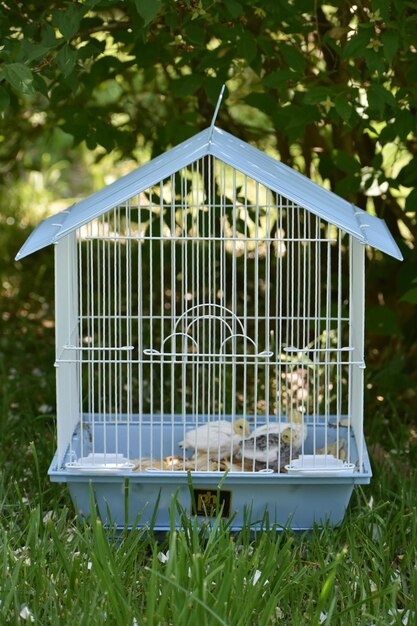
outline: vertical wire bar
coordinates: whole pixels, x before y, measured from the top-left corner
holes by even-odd
[[[118,268],[118,240],[117,236],[118,232],[118,207],[113,209],[113,230],[115,237],[113,244],[113,323],[114,345],[117,348],[119,340],[118,333],[118,321],[117,317],[118,305],[118,285],[119,281]],[[112,380],[114,389],[114,400],[112,409],[114,414],[113,418],[115,427],[115,443],[116,455],[118,451],[118,412],[119,390],[119,373],[118,369],[119,351],[115,350],[110,352],[108,358],[112,363],[114,379]],[[108,420],[106,418],[105,426],[107,430]],[[116,359],[112,356],[115,355]]]
[[[281,379],[282,365],[283,339],[283,260],[285,256],[288,264],[288,248],[284,248],[285,244],[285,240],[283,226],[283,198],[280,194],[277,199],[277,203],[278,239],[283,241],[278,241],[277,252],[277,261],[278,267],[276,277],[277,282],[276,287],[276,309],[277,313],[275,330],[276,334],[277,352],[276,363],[276,421],[281,425],[282,417],[282,398]],[[281,464],[280,451],[279,449],[277,469],[280,473]]]
[[[224,267],[225,226],[226,207],[225,188],[225,163],[220,161],[219,183],[220,189],[220,225],[219,234],[220,238],[219,247],[219,268],[220,266],[219,279],[220,303],[224,307],[225,288]],[[218,397],[217,406],[218,418],[221,419],[221,414],[223,394],[223,387],[225,384],[223,377],[224,368],[220,358],[218,360]],[[214,319],[213,326],[213,346],[212,353],[214,354],[216,350],[214,348],[222,343],[223,339],[223,325],[220,326],[218,344],[216,342],[216,336],[217,326]],[[217,458],[220,459],[220,443],[218,440],[217,453]],[[215,291],[214,296],[217,296]]]
[[[153,326],[154,321],[153,312],[153,289],[154,285],[153,268],[153,211],[152,204],[153,200],[152,193],[152,187],[149,190],[149,214],[150,218],[149,231],[149,323],[150,345],[153,346],[154,339]],[[154,459],[154,439],[155,435],[154,416],[154,371],[153,356],[150,354],[149,374],[150,396],[149,402],[150,406],[150,458],[152,463]]]
[[[212,156],[212,203],[213,209],[211,212],[211,219],[209,220],[211,232],[211,241],[209,245],[211,250],[210,260],[211,264],[209,271],[210,282],[209,303],[215,303],[216,269],[215,240],[216,230],[215,225],[217,219],[220,224],[220,216],[221,208],[217,206],[217,199],[216,178],[218,171],[217,159]],[[216,372],[215,358],[210,356],[211,366],[211,409],[208,415],[208,422],[215,415],[216,409],[215,384]],[[214,325],[210,319],[209,328],[209,344],[210,348],[215,345],[214,338]]]
[[[196,304],[200,306],[200,279],[199,256],[199,247],[200,245],[198,240],[199,234],[199,219],[198,196],[198,178],[199,174],[198,161],[192,164],[192,183],[191,192],[193,211],[195,210],[195,216],[194,220],[195,226],[195,240],[194,244],[195,250],[195,275],[196,281],[195,286]],[[206,365],[198,363],[196,370],[196,414],[200,415],[200,370]],[[197,324],[195,332],[197,343],[200,347],[200,324]]]
[[[237,245],[236,236],[237,238],[236,217],[237,208],[236,191],[236,171],[233,167],[233,181],[232,200],[233,204],[232,213],[232,232],[233,236],[232,249],[232,310],[235,315],[237,315],[237,269],[236,265]],[[235,419],[236,413],[236,358],[233,356],[232,363],[232,380],[231,403],[231,411],[232,419]],[[232,321],[232,326],[233,334],[237,333],[236,324],[236,318],[234,317]],[[233,354],[237,353],[236,339],[234,336],[232,343]]]
[[[265,322],[265,344],[264,349],[269,352],[270,342],[270,320],[271,316],[270,297],[271,271],[270,264],[270,249],[271,243],[269,240],[271,236],[271,226],[270,222],[271,206],[271,191],[266,188],[266,228],[267,240],[265,243]],[[269,359],[265,359],[264,371],[265,391],[265,420],[268,425],[270,422],[270,370]]]
[[[201,288],[201,303],[206,305],[206,258],[204,237],[206,236],[205,229],[205,198],[204,194],[205,190],[204,185],[206,171],[204,157],[200,161],[201,171],[199,175],[197,183],[200,221],[200,233],[204,240],[200,242],[201,268],[200,280]],[[207,410],[206,402],[207,400],[207,371],[208,367],[206,363],[202,369],[201,376],[201,414],[206,416]],[[206,347],[206,324],[203,324],[201,341],[203,346]]]
[[[122,269],[122,256],[121,252],[123,232],[122,231],[121,220],[122,208],[119,204],[117,208],[117,252],[118,292],[117,305],[118,329],[118,340],[116,344],[119,349],[117,353],[118,364],[117,362],[119,385],[118,394],[117,417],[115,428],[117,433],[116,454],[120,455],[120,423],[123,418],[123,374],[122,353],[121,348],[123,344],[122,325]]]
[[[259,183],[256,181],[255,192],[255,252],[254,275],[254,290],[257,290],[259,285]],[[258,425],[258,359],[254,359],[254,419],[255,429]],[[254,299],[254,342],[257,347],[259,343],[259,298],[255,296]],[[269,436],[267,439],[267,447],[266,454],[269,459]],[[267,467],[270,465],[267,462]]]
[[[243,419],[247,420],[248,416],[247,406],[248,404],[247,390],[248,386],[247,347],[247,336],[248,330],[247,326],[248,322],[247,317],[248,287],[248,269],[247,267],[248,255],[248,185],[247,176],[245,174],[244,179],[244,210],[245,214],[244,227],[244,248],[243,271],[243,312],[244,342],[243,376]],[[242,468],[243,470],[244,460],[245,444],[243,440],[242,449]],[[252,469],[254,469],[255,460],[253,458],[252,465]]]
[[[183,304],[184,314],[184,320],[183,333],[188,325],[188,294],[189,284],[188,253],[191,242],[187,228],[188,222],[188,211],[189,213],[187,190],[187,171],[185,168],[181,170],[181,198],[184,209],[184,221],[185,243],[185,251],[183,273],[184,293]],[[187,396],[185,390],[185,400],[186,422],[188,422],[188,417],[190,413],[192,417],[194,407],[193,400],[193,380],[194,382],[193,374],[194,366],[192,363],[187,369],[190,374],[188,377],[188,382],[191,386],[189,396],[189,400],[187,403]],[[184,424],[184,438],[185,436],[185,428],[186,424]],[[195,420],[198,424],[198,415]]]
[[[198,252],[196,248],[197,244],[196,235],[197,237],[196,228],[197,228],[195,210],[194,185],[194,162],[191,166],[191,196],[190,200],[191,222],[191,280],[192,306],[198,306],[197,284],[199,279],[196,270],[196,255]],[[200,366],[200,359],[197,355],[193,360],[192,375],[193,379],[192,388],[192,393],[193,403],[192,412],[198,423],[198,418],[199,414],[198,409],[198,373]],[[197,453],[196,456],[196,463],[197,461]]]
[[[320,333],[319,324],[319,317],[320,311],[319,300],[320,278],[321,274],[320,269],[320,257],[319,224],[319,219],[314,215],[315,233],[315,265],[314,267],[315,271],[314,288],[315,294],[314,301],[315,305],[314,314],[314,344],[317,348],[317,343],[319,340]],[[314,358],[315,362],[314,367],[313,396],[314,400],[314,413],[313,436],[313,446],[314,456],[316,453],[317,420],[319,415],[319,370],[320,365],[317,364],[317,353],[315,353]]]
[[[182,256],[182,313],[183,315],[181,331],[184,334],[187,320],[185,313],[188,300],[188,265],[187,261],[188,251],[187,228],[187,214],[184,195],[184,185],[183,174],[180,172],[180,199],[181,217],[182,233],[183,239],[181,244]],[[182,439],[185,439],[186,427],[187,397],[187,388],[186,384],[187,380],[187,358],[182,359],[182,377],[181,400],[182,424]],[[182,453],[183,461],[183,468],[185,469],[186,452],[184,448]],[[185,339],[183,335],[182,345],[186,348]],[[174,196],[175,198],[175,190],[173,190]]]
[[[176,230],[175,179],[175,175],[171,175],[170,185],[171,191],[171,234],[173,238],[171,242],[171,292],[172,301],[171,312],[172,327],[171,332],[174,333],[174,324],[176,317],[176,286],[176,244],[174,239]],[[170,381],[171,389],[171,438],[170,455],[174,456],[175,426],[175,395],[176,391],[175,376],[176,359],[171,359],[171,377]],[[175,338],[173,338],[173,349],[176,350],[176,345]],[[161,198],[162,196],[162,185],[161,183]],[[163,260],[161,256],[161,264],[163,264]],[[181,357],[182,361],[185,357]],[[170,470],[174,470],[172,466]]]
[[[330,335],[331,299],[331,245],[330,241],[331,233],[331,227],[329,223],[327,225],[327,241],[326,248],[327,248],[326,291],[326,349],[325,380],[325,419],[324,423],[325,427],[325,451],[327,451],[328,439],[328,426],[330,415],[330,395],[331,373],[331,362],[332,360],[330,351]],[[338,352],[337,354],[337,358],[339,358]]]
[[[90,260],[90,285],[91,289],[90,300],[91,312],[90,310],[91,321],[90,332],[91,330],[90,339],[90,344],[94,348],[96,347],[95,332],[95,321],[94,317],[95,313],[95,306],[94,271],[94,248],[95,242],[91,239]],[[89,364],[90,372],[89,380],[90,380],[90,412],[91,413],[95,422],[95,405],[94,400],[95,390],[94,377],[95,371],[95,366],[94,362],[97,356],[94,349],[91,354],[91,364]],[[92,234],[93,222],[90,222],[89,227],[90,235]]]
[[[78,230],[76,236],[78,252],[78,283],[79,287],[78,292],[78,322],[79,326],[78,345],[80,347],[82,346],[84,333],[83,306],[83,293],[84,285],[83,262],[83,255],[82,238],[80,230]],[[78,405],[80,421],[79,426],[81,435],[82,435],[83,409],[83,373],[82,352],[78,351],[77,361],[79,384],[78,393],[79,391]],[[70,452],[73,453],[72,442],[72,437],[71,440]],[[83,450],[80,450],[82,456]],[[72,460],[72,456],[71,454],[70,460]]]
[[[309,247],[307,240],[308,239],[307,228],[308,215],[305,209],[302,210],[303,232],[302,261],[303,266],[302,273],[303,277],[302,282],[302,305],[300,315],[301,315],[302,331],[302,346],[308,346],[307,333],[308,316],[307,303],[307,284],[308,280],[307,273],[307,254]],[[302,401],[302,412],[304,423],[304,428],[306,428],[304,417],[306,414],[306,400],[304,394],[306,387],[306,381],[308,369],[303,358],[301,369]],[[304,439],[303,437],[301,453],[304,456]],[[301,228],[300,230],[300,238],[301,236]]]
[[[98,319],[97,323],[98,341],[98,346],[104,346],[103,339],[103,296],[101,260],[101,251],[100,238],[97,242],[97,311]],[[102,374],[102,365],[99,361],[96,366],[97,378],[97,403],[96,410],[100,415],[101,408]],[[96,221],[99,238],[103,236],[103,229],[102,225],[104,216],[100,216]],[[101,359],[102,350],[97,351],[98,361]]]
[[[208,174],[207,172],[208,188],[208,192],[207,205],[208,209],[207,222],[207,279],[207,292],[205,300],[206,304],[210,304],[211,296],[212,264],[211,249],[210,237],[211,231],[211,220],[212,214],[215,210],[212,196],[213,190],[212,179],[214,163],[213,165],[213,158],[210,154],[207,158]],[[211,400],[211,386],[212,370],[211,359],[209,356],[207,367],[207,420],[209,417],[212,405]],[[211,324],[209,324],[207,331],[207,345],[211,347]]]
[[[106,337],[103,338],[103,413],[101,417],[103,433],[103,451],[104,453],[105,429],[105,425],[107,413],[111,410],[112,389],[111,380],[111,367],[110,360],[106,358],[105,345],[112,345],[111,302],[111,243],[110,239],[111,231],[111,213],[108,211],[106,218],[108,237],[105,244],[105,260],[104,264],[105,272],[105,279],[107,288],[105,293],[107,317],[106,322]]]
[[[297,341],[298,339],[295,335],[296,322],[295,317],[296,313],[295,309],[296,305],[295,266],[297,261],[296,256],[296,248],[297,244],[295,240],[297,235],[295,228],[296,206],[293,202],[290,203],[291,221],[291,259],[290,282],[290,311],[289,315],[291,319],[291,344],[292,346],[296,345],[298,347]],[[287,379],[287,394],[288,392],[288,385],[290,385],[291,404],[290,409],[290,420],[293,424],[294,412],[294,401],[292,395],[292,384],[294,369],[294,364],[291,362]],[[290,459],[292,462],[293,454],[293,439],[291,436],[290,443]]]
[[[309,212],[305,211],[305,217],[307,224],[307,229],[306,234],[307,238],[306,251],[306,262],[308,270],[307,275],[306,311],[308,318],[307,324],[305,345],[310,345],[310,336],[311,318],[313,317],[312,298],[312,270],[313,262],[311,237],[311,221],[312,217]],[[310,367],[306,366],[306,382],[307,396],[306,401],[307,405],[306,410],[307,415],[310,415],[313,410],[314,413],[314,403],[311,407],[310,396],[310,387],[311,383],[310,376]]]
[[[353,313],[354,302],[353,281],[353,269],[354,265],[353,256],[353,238],[350,234],[349,239],[349,346],[353,346]],[[347,461],[350,462],[351,455],[350,453],[352,413],[354,404],[353,401],[353,395],[354,391],[353,386],[353,364],[349,362],[348,369],[348,416],[347,439]],[[352,356],[350,356],[350,361],[352,361]]]
[[[91,262],[90,257],[90,247],[91,243],[88,239],[84,245],[86,261],[86,275],[87,279],[86,290],[86,300],[87,334],[88,346],[92,346],[91,321],[91,288],[90,281],[91,273],[90,266]],[[91,415],[92,410],[91,405],[91,385],[90,381],[91,375],[91,363],[93,360],[92,351],[88,351],[88,363],[86,368],[83,362],[83,354],[80,350],[79,358],[83,368],[87,370],[87,385],[88,411]],[[94,428],[95,424],[95,416],[92,414],[92,431],[91,435],[93,440],[93,453],[94,455],[95,432]],[[84,426],[83,415],[81,413],[81,436]],[[91,223],[86,226],[87,234],[91,227]]]
[[[126,244],[126,312],[127,318],[126,322],[127,326],[127,345],[132,347],[132,257],[132,236],[133,234],[131,226],[131,202],[130,199],[127,205],[126,224],[126,230],[128,237]],[[132,361],[133,355],[129,352],[128,362],[126,366],[127,372],[126,371],[127,385],[126,393],[127,401],[126,405],[127,413],[127,450],[126,455],[129,460],[131,457],[130,447],[132,412]]]
[[[222,306],[227,307],[227,243],[230,230],[230,225],[227,212],[228,206],[227,186],[228,178],[228,166],[223,161],[222,165],[223,175],[223,205],[224,207],[222,223],[222,235],[221,248],[219,251],[219,256],[220,262],[223,268],[222,272],[223,278],[220,285]],[[221,391],[222,417],[225,418],[227,413],[227,398],[228,376],[231,368],[224,357],[222,367],[222,387]],[[223,343],[226,338],[225,328],[222,323],[219,329],[219,346]],[[228,313],[225,312],[221,315],[227,319]],[[228,347],[224,347],[225,354]],[[232,181],[233,183],[233,174]],[[233,321],[232,326],[233,329]]]
[[[143,305],[142,298],[144,281],[143,281],[142,258],[142,226],[141,203],[140,193],[138,194],[137,207],[138,236],[137,245],[137,282],[136,286],[137,294],[137,331],[138,353],[138,367],[137,371],[138,381],[138,387],[137,391],[138,395],[138,447],[139,469],[142,472],[142,458],[143,454],[142,449],[143,412],[143,347]]]
[[[159,224],[160,238],[159,243],[160,283],[160,342],[161,350],[164,345],[165,299],[164,270],[165,272],[164,251],[165,238],[164,231],[164,226],[163,186],[163,181],[159,182]],[[164,388],[164,357],[161,357],[159,366],[160,374],[159,404],[160,414],[159,458],[162,460],[163,456],[163,437],[165,426]],[[173,338],[171,348],[172,354],[175,350],[175,338]],[[171,334],[173,331],[172,325],[173,323],[173,312],[171,306]],[[171,284],[171,299],[174,298]],[[171,371],[173,367],[173,358],[171,358]]]
[[[341,325],[342,309],[342,247],[341,245],[342,233],[339,228],[337,231],[338,244],[337,279],[338,280],[337,287],[337,351],[338,349],[337,355],[336,388],[336,436],[337,456],[339,459],[340,439],[340,426],[342,407],[341,408],[342,388],[342,367],[340,362],[343,360],[341,356],[340,348],[342,347]]]

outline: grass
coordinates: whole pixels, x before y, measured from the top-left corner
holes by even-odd
[[[374,475],[371,485],[356,489],[341,527],[317,529],[307,533],[265,531],[252,534],[248,528],[233,534],[222,519],[215,519],[211,528],[198,526],[182,513],[180,530],[173,527],[164,537],[138,530],[116,535],[93,516],[88,524],[77,520],[66,490],[48,481],[47,469],[55,449],[53,355],[51,251],[41,252],[29,272],[11,264],[11,238],[6,242],[9,256],[1,270],[0,398],[0,624],[101,624],[181,626],[187,624],[243,626],[256,625],[386,625],[416,624],[417,572],[417,445],[412,423],[412,407],[390,395],[379,405],[368,390],[367,425]],[[172,502],[172,518],[177,505]]]

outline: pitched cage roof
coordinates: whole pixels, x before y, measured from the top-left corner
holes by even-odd
[[[373,216],[312,181],[305,176],[234,136],[212,125],[211,126],[85,199],[65,210],[41,222],[29,237],[16,256],[17,260],[58,241],[75,230],[156,184],[167,177],[203,157],[212,155],[273,191],[283,196],[319,217],[331,223],[361,241],[397,259],[402,260],[402,254],[383,220]]]

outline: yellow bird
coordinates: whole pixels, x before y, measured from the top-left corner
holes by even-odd
[[[240,443],[244,437],[250,434],[249,424],[243,419],[238,419],[232,422],[223,420],[208,422],[195,429],[186,432],[184,440],[180,441],[178,445],[185,450],[190,449],[205,452],[208,456],[212,456],[219,460],[232,454],[236,451]]]

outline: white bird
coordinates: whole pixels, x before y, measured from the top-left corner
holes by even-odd
[[[255,434],[253,432],[251,436],[240,443],[240,453],[244,459],[249,459],[254,460],[259,463],[264,463],[268,465],[279,463],[281,466],[289,462],[290,453],[298,453],[300,446],[291,445],[292,435],[291,428],[287,427],[280,432],[266,432]]]
[[[178,445],[184,449],[192,449],[198,451],[203,451],[208,455],[215,455],[218,460],[231,454],[237,450],[240,441],[250,433],[249,424],[243,419],[238,419],[232,422],[221,420],[208,422],[195,429],[186,432],[184,440],[180,441]]]
[[[269,422],[257,428],[251,433],[251,437],[258,437],[265,434],[277,434],[281,433],[288,428],[291,429],[292,440],[291,445],[297,448],[301,447],[302,443],[307,439],[307,428],[304,423],[303,415],[300,411],[294,410],[291,414],[291,421]]]

